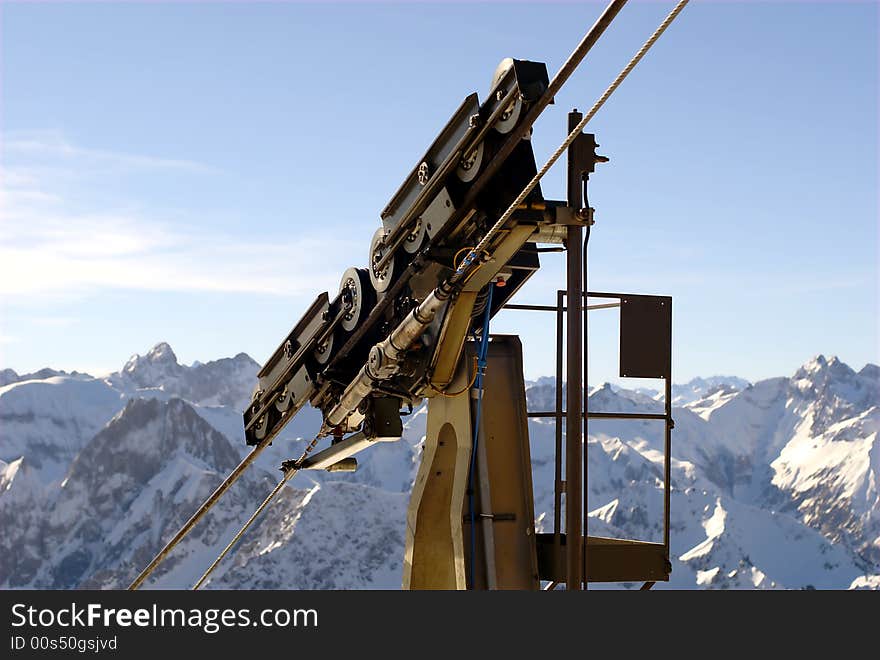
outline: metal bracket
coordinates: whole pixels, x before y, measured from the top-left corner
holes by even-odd
[[[365,436],[363,432],[358,432],[305,459],[298,468],[304,470],[324,470],[361,451],[377,442],[390,442],[399,440],[399,437],[381,437],[369,438]]]
[[[484,520],[488,519],[497,522],[512,522],[516,521],[516,517],[515,513],[497,513],[493,514],[485,513],[475,513],[475,520]],[[463,524],[470,524],[470,515],[466,513],[463,517]]]

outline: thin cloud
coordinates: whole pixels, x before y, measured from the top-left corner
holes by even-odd
[[[30,322],[37,326],[55,328],[61,328],[73,326],[78,323],[78,319],[72,317],[50,316],[38,316],[30,318]]]
[[[282,295],[312,294],[321,288],[332,289],[338,283],[338,264],[330,263],[326,255],[363,250],[344,239],[335,238],[332,245],[312,240],[272,240],[272,235],[256,240],[234,235],[200,231],[162,222],[141,211],[78,211],[53,187],[53,177],[41,178],[39,167],[3,167],[0,188],[0,295],[8,302],[67,299],[106,290],[209,292]],[[109,153],[76,147],[61,139],[53,141],[11,140],[11,149],[51,154],[53,172],[63,167],[87,174],[97,161],[128,163],[133,166],[190,167],[190,162]]]
[[[2,141],[2,150],[5,157],[24,158],[31,160],[50,160],[54,162],[75,162],[78,166],[108,168],[138,168],[175,170],[193,173],[213,173],[216,169],[192,160],[167,158],[105,150],[85,148],[73,144],[62,135],[55,132],[38,131],[36,132],[18,132],[5,135]]]
[[[0,294],[8,299],[42,294],[79,293],[108,289],[131,289],[157,291],[203,291],[293,295],[310,291],[322,283],[328,285],[334,279],[320,256],[328,247],[310,240],[293,243],[249,243],[232,236],[202,237],[178,232],[160,223],[134,217],[16,214],[18,222],[8,225],[5,219],[0,227]]]

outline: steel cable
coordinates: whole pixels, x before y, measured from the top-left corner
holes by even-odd
[[[299,467],[318,442],[319,438],[317,437],[312,440],[298,460],[294,463],[292,467],[286,469],[282,478],[224,549],[211,565],[194,585],[191,590],[198,590],[232,548],[241,538],[260,514],[276,496],[287,482],[299,471]]]
[[[561,145],[471,252],[467,254],[456,270],[455,276],[460,276],[470,269],[471,265],[484,250],[493,236],[498,233],[516,210],[601,107],[690,0],[681,0],[612,83]],[[129,586],[130,591],[138,589],[158,565],[195,525],[237,479],[245,469],[269,443],[272,438],[266,437],[221,484]],[[287,470],[282,479],[193,588],[199,587],[289,479],[299,470],[296,466]],[[623,3],[612,3],[613,11],[606,10],[608,23]],[[295,465],[300,463],[317,442],[316,437]],[[562,68],[576,65],[574,55]]]
[[[602,106],[687,4],[689,0],[680,1],[611,84],[557,149],[477,245],[474,249],[462,262],[462,267],[469,264],[479,255],[483,252],[491,239],[504,225],[558,159],[568,148]]]

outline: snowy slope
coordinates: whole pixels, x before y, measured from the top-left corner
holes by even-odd
[[[48,485],[60,479],[80,449],[125,403],[125,397],[119,392],[103,382],[86,376],[52,376],[43,380],[20,381],[0,388],[0,460],[10,462],[26,456],[29,467],[38,472],[41,480]]]
[[[123,588],[248,450],[243,441],[241,410],[248,402],[259,366],[246,355],[189,366],[180,364],[169,345],[161,343],[104,379],[47,370],[24,378],[6,369],[0,389],[0,530],[0,588]],[[673,572],[670,586],[681,588],[880,588],[880,369],[870,364],[857,373],[835,358],[817,356],[791,376],[751,383],[731,377],[697,379],[674,390],[672,530]],[[297,476],[208,583],[207,588],[398,588],[401,577],[406,507],[424,436],[426,409],[422,406],[405,419],[404,439],[362,452],[356,474],[303,473]],[[591,533],[659,541],[662,536],[662,423],[593,419],[590,424],[588,486]],[[320,413],[307,407],[158,572],[148,587],[181,588],[192,584],[277,480],[280,461],[298,455],[320,424]],[[554,427],[549,419],[529,421],[538,531],[552,529]],[[590,409],[625,412],[661,410],[663,401],[653,392],[628,390],[606,384],[590,389]],[[555,394],[553,378],[528,384],[529,409],[553,409]]]
[[[309,589],[351,589],[355,588],[400,589],[402,571],[407,494],[380,490],[359,484],[331,481],[289,495],[273,504],[264,521],[232,560],[222,565],[206,588]]]
[[[683,406],[697,402],[718,393],[733,393],[743,390],[750,385],[749,381],[733,376],[714,376],[706,378],[697,377],[686,383],[672,385],[673,405]]]

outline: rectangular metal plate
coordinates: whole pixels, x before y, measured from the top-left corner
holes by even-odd
[[[671,371],[671,316],[672,298],[664,296],[625,295],[621,298],[620,317],[620,376],[640,378],[669,378]]]
[[[448,159],[454,156],[456,149],[470,132],[477,129],[470,124],[470,117],[479,113],[480,107],[477,94],[472,92],[464,101],[421,159],[417,163],[405,181],[382,212],[381,217],[386,230],[393,231],[423,191],[424,186],[419,180],[419,169],[423,163],[427,165],[429,178],[442,168]]]
[[[316,299],[288,335],[275,350],[273,354],[257,374],[259,378],[269,382],[275,379],[282,370],[287,367],[290,359],[286,355],[285,348],[287,341],[291,342],[294,353],[303,345],[320,329],[324,322],[323,315],[329,308],[329,296],[328,292],[323,292]],[[261,379],[261,388],[265,385]]]
[[[426,225],[426,232],[431,239],[444,227],[446,223],[455,211],[455,209],[446,187],[440,190],[435,198],[426,208],[422,216],[422,220]]]
[[[616,539],[588,536],[586,540],[587,557],[586,562],[588,582],[627,582],[668,581],[671,568],[665,557],[665,549],[662,544],[633,540]],[[566,556],[565,534],[561,538],[561,545],[558,554],[553,543],[554,534],[538,534],[536,538],[539,575],[542,580],[565,582]]]

